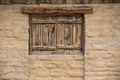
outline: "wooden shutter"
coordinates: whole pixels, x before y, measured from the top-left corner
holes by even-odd
[[[82,32],[81,34],[82,26],[82,16],[80,15],[61,15],[57,16],[51,15],[47,16],[49,15],[31,15],[31,21],[30,19],[31,27],[31,31],[30,35],[31,39],[30,37],[31,49],[34,50],[48,50],[65,49],[80,49],[81,47],[81,40]]]

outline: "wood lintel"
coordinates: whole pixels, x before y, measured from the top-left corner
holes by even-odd
[[[88,6],[82,6],[78,8],[69,8],[71,9],[65,8],[47,8],[33,7],[24,7],[21,9],[22,13],[27,14],[88,14],[92,13],[92,8]]]

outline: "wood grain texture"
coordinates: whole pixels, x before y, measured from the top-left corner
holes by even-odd
[[[56,26],[58,27],[57,32],[57,45],[64,45],[64,24],[57,24]]]
[[[64,15],[57,16],[53,15],[52,16],[44,15],[31,15],[32,19],[31,17],[32,31],[32,49],[45,50],[62,49],[80,49],[82,45],[81,44],[81,38],[80,38],[82,34],[81,35],[82,22],[82,18],[81,20],[82,16],[80,15],[66,15],[68,16]],[[44,22],[49,22],[47,23],[42,23]],[[75,23],[78,22],[80,23]]]
[[[0,4],[1,3],[5,4],[6,2],[6,4],[11,3],[11,0],[0,0]]]
[[[33,7],[23,7],[21,10],[22,13],[33,14],[33,13],[36,14],[34,13],[48,14],[59,14],[57,15],[62,14],[69,14],[67,15],[72,14],[88,14],[92,13],[92,8],[87,6],[82,6],[78,9],[55,9],[47,8]]]
[[[32,46],[32,49],[36,49],[45,50],[49,49],[47,50],[51,50],[54,49],[52,50],[56,49],[56,46],[36,46]],[[80,46],[78,45],[71,45],[67,46],[57,46],[59,49],[80,49]]]
[[[22,4],[26,3],[26,0],[10,0],[12,4],[13,3],[21,4],[24,3]]]
[[[75,4],[75,0],[66,0],[66,4]]]

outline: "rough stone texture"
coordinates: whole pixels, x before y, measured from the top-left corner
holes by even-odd
[[[85,14],[85,33],[86,33],[85,37],[86,41],[85,46],[86,47],[85,52],[85,64],[84,61],[84,56],[78,51],[69,52],[72,53],[80,53],[78,54],[70,54],[72,55],[66,54],[62,54],[42,55],[35,54],[33,55],[29,55],[28,50],[28,39],[29,35],[28,31],[29,27],[28,19],[28,15],[22,14],[20,11],[21,7],[25,6],[27,5],[0,5],[0,80],[83,80],[84,78],[85,77],[85,80],[120,80],[120,4],[91,4],[93,5],[88,5],[92,7],[93,7],[93,14]],[[58,6],[61,7],[78,7],[81,5],[76,5],[72,4],[74,5],[64,5]],[[47,5],[46,7],[54,7],[51,5]],[[38,6],[44,7],[46,6],[44,5],[40,5]],[[57,7],[58,7],[57,5],[53,5]],[[85,72],[85,76],[84,75]]]
[[[83,55],[30,55],[29,60],[30,60],[29,63],[30,67],[29,65],[30,69],[30,76],[29,80],[83,80],[84,76],[84,59]]]
[[[93,6],[92,4],[93,10],[93,14],[86,14],[85,17],[86,40],[85,47],[86,45],[85,60],[85,80],[120,80],[120,4],[104,4],[106,5],[100,4],[94,4]]]
[[[28,27],[29,29],[28,20],[28,16],[23,14],[22,15],[20,10],[21,6],[20,5],[14,6],[16,5],[0,5],[0,80],[28,80],[29,69],[28,68]]]

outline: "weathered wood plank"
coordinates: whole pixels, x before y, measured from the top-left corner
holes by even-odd
[[[37,4],[44,4],[49,3],[50,5],[51,1],[52,0],[36,0]]]
[[[56,49],[56,46],[32,46],[32,49],[43,50],[52,50]]]
[[[75,0],[66,0],[66,4],[75,4]]]
[[[77,9],[51,9],[47,8],[33,7],[23,7],[21,11],[23,12],[21,13],[26,13],[30,14],[35,13],[33,14],[37,13],[46,14],[44,13],[51,14],[87,14],[92,13],[92,8],[87,6],[85,7],[82,6],[81,8]]]
[[[49,46],[53,45],[52,44],[52,31],[51,26],[53,25],[49,24],[49,33],[48,31],[49,37],[48,35],[49,39],[48,37],[49,41],[48,39],[49,43]]]
[[[80,41],[81,42],[80,36],[81,38],[81,27],[82,29],[81,24],[74,24],[73,31],[73,45],[81,45]]]
[[[72,45],[72,41],[73,43],[72,38],[72,26],[73,28],[72,24],[65,24],[65,36],[64,34],[65,38],[65,45]]]
[[[57,23],[61,24],[65,23],[74,24],[79,24],[83,23],[79,21],[75,21],[69,20],[71,21],[33,21],[30,23],[35,23],[48,24],[52,24]]]
[[[36,4],[37,3],[36,0],[26,0],[26,4]]]
[[[67,3],[65,1],[67,0],[54,0],[55,4],[62,4]]]
[[[56,33],[55,24],[49,24],[49,29],[48,36],[49,34],[48,38],[49,36],[48,41],[50,42],[48,42],[50,46],[56,45]]]
[[[35,45],[39,45],[38,40],[38,35],[37,31],[38,33],[37,29],[36,24],[32,24],[32,42],[33,40],[32,44]]]
[[[41,27],[43,27],[39,24],[37,24],[38,29],[38,33],[39,37],[38,35],[39,40],[39,44],[40,46],[42,42],[41,41]]]
[[[44,0],[37,0],[37,2],[38,4],[47,2]]]
[[[23,4],[26,3],[26,0],[11,0],[11,4],[12,3],[22,4],[23,2]]]
[[[43,50],[52,49],[56,49],[56,46],[32,46],[32,49],[38,49]],[[61,45],[57,47],[59,48],[57,49],[80,49],[81,46],[77,45],[62,46]]]
[[[93,0],[84,0],[83,3],[87,4],[88,3],[92,3]],[[99,0],[95,0],[97,1]]]
[[[0,0],[0,3],[6,4],[12,2],[9,0]]]
[[[81,25],[79,24],[77,24],[75,25],[77,29],[76,30],[76,44],[79,45],[80,45],[80,41],[81,33]]]
[[[64,24],[57,24],[57,29],[58,27],[57,32],[57,45],[64,45]]]
[[[62,46],[60,45],[59,44],[58,49],[80,49],[82,47],[79,45],[66,45]]]
[[[56,43],[56,28],[55,24],[52,24],[51,28],[52,36],[52,45],[54,45],[55,47]]]
[[[81,4],[84,3],[84,0],[75,0],[76,5],[77,4]]]
[[[49,45],[49,40],[48,42],[49,34],[48,36],[49,28],[49,24],[42,24],[43,29],[42,27],[43,34],[42,32],[43,37],[42,35],[43,43],[44,46]]]

